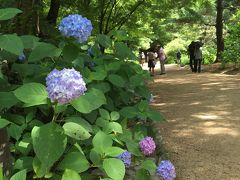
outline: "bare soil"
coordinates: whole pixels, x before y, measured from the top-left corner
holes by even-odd
[[[164,145],[169,154],[170,160],[174,163],[177,172],[177,176],[176,180],[240,180],[240,76],[238,72],[230,75],[221,71],[214,71],[214,66],[205,66],[202,73],[193,73],[187,68],[180,68],[176,65],[167,65],[166,75],[155,75],[152,82],[149,85],[154,96],[153,108],[160,111],[168,121],[155,126],[163,138]],[[209,72],[212,69],[215,73]]]

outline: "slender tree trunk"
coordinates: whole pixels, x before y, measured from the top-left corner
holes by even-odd
[[[221,57],[223,50],[224,52],[224,47],[223,30],[223,9],[224,11],[223,6],[223,0],[218,0],[216,1],[217,5],[217,10],[216,25],[216,29],[217,45],[217,54],[216,61],[221,61],[222,57]]]
[[[49,11],[47,17],[47,21],[51,24],[56,25],[58,15],[60,7],[60,0],[51,0],[51,3]]]
[[[3,128],[1,129],[0,130],[0,166],[4,167],[3,168],[3,171],[5,176],[8,177],[11,175],[12,171],[12,163],[10,154],[9,143],[9,138],[7,132],[8,131],[4,128]]]

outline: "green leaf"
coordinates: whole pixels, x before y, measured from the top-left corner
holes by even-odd
[[[42,43],[38,43],[38,44],[32,51],[30,55],[28,60],[30,61],[28,62],[35,62],[40,60],[46,57],[59,57],[61,53],[61,50],[53,45],[51,44],[40,42]]]
[[[19,169],[19,170],[23,169],[27,169],[27,171],[32,171],[33,167],[32,166],[33,161],[33,157],[23,157],[25,156],[19,158],[19,160],[18,158],[14,164],[14,169]]]
[[[132,107],[126,106],[128,107],[125,107],[120,110],[120,114],[125,117],[127,118],[131,118],[135,117],[138,113],[138,111],[136,107]]]
[[[40,178],[49,173],[50,167],[47,167],[43,165],[37,157],[34,157],[32,166],[33,166],[34,171],[37,177]]]
[[[160,112],[150,111],[146,113],[148,114],[147,115],[149,118],[150,119],[154,121],[162,122],[166,120],[165,119]]]
[[[112,46],[112,39],[111,41],[110,37],[107,36],[102,34],[98,34],[97,37],[97,39],[96,39],[99,44],[106,48],[108,48]]]
[[[109,92],[111,88],[108,82],[106,82],[102,81],[104,82],[93,83],[89,84],[89,88],[94,88],[99,90],[103,92],[104,93]]]
[[[110,147],[111,147],[113,143],[112,138],[108,135],[101,131],[99,131],[94,137],[92,141],[93,145],[96,151],[97,150],[99,153],[103,153],[105,148]]]
[[[24,126],[19,126],[15,124],[11,124],[8,128],[7,131],[8,129],[8,133],[10,136],[11,137],[18,141],[21,137],[24,129]]]
[[[99,111],[100,114],[102,118],[106,120],[110,120],[110,116],[108,111],[104,109],[100,108]]]
[[[88,130],[83,127],[80,123],[72,122],[68,122],[63,125],[63,128],[65,132],[65,134],[74,139],[79,140],[83,140],[88,139],[91,135],[88,131]]]
[[[94,165],[97,165],[101,163],[101,156],[94,148],[92,149],[91,150],[89,156],[89,157],[91,161]]]
[[[25,138],[20,141],[19,141],[16,143],[15,144],[16,150],[20,151],[22,154],[26,155],[32,150],[31,139],[30,137],[26,138]]]
[[[113,74],[111,74],[108,76],[108,80],[114,85],[118,87],[124,87],[125,83],[125,81],[121,76]]]
[[[14,8],[3,8],[5,9],[0,9],[0,22],[2,20],[6,20],[11,19],[19,13],[22,13],[22,11],[18,9]]]
[[[11,123],[11,122],[5,119],[0,118],[0,129],[5,127],[9,124]]]
[[[15,105],[19,102],[17,98],[14,96],[13,92],[0,92],[0,109],[3,108],[9,108]]]
[[[124,150],[118,147],[107,147],[105,150],[105,156],[108,156],[115,157],[123,153],[124,151]]]
[[[62,180],[81,180],[81,178],[79,174],[75,171],[70,169],[66,169],[64,172],[63,177],[62,175]]]
[[[144,82],[142,76],[143,75],[137,74],[135,75],[130,78],[130,82],[131,86],[136,87],[142,85],[144,85]]]
[[[118,120],[120,118],[120,114],[118,112],[114,111],[110,113],[111,120],[114,121]]]
[[[139,169],[136,174],[135,180],[151,180],[151,177],[148,171],[144,169]]]
[[[125,175],[125,167],[122,161],[118,159],[114,158],[108,158],[110,159],[105,159],[103,162],[103,168],[108,176],[111,178],[113,178],[115,180],[123,180],[123,179]]]
[[[22,53],[24,48],[23,44],[21,40],[17,35],[13,34],[8,34],[10,35],[0,35],[0,48],[2,48],[8,52],[12,53],[18,56]]]
[[[142,154],[139,149],[139,144],[137,142],[131,141],[130,140],[126,142],[126,144],[128,151],[135,155],[136,156],[142,156]]]
[[[18,172],[11,177],[10,180],[26,180],[26,176],[27,172],[25,168],[24,170]]]
[[[121,62],[111,62],[113,63],[109,63],[106,67],[106,70],[109,71],[118,71],[119,70],[121,66]]]
[[[89,78],[91,80],[96,80],[100,81],[105,79],[107,75],[107,72],[103,70],[99,70],[101,71],[92,72],[90,73]]]
[[[70,169],[71,169],[77,172],[78,173],[80,173],[86,171],[89,167],[89,163],[85,156],[80,152],[70,152],[72,153],[68,153],[64,158],[60,164],[59,167],[61,170]]]
[[[111,122],[106,125],[108,126],[104,128],[104,132],[105,131],[109,133],[113,132],[116,133],[122,133],[122,127],[119,123],[115,122]]]
[[[92,88],[84,95],[83,95],[76,99],[70,102],[71,105],[78,111],[82,113],[89,113],[94,110],[98,108],[102,105],[106,103],[106,99],[105,96],[102,91],[101,91],[97,89]]]
[[[33,142],[33,147],[36,154],[41,163],[43,167],[49,168],[58,160],[63,153],[65,149],[67,142],[67,138],[64,133],[64,131],[62,127],[53,122],[52,122],[39,127],[34,127],[31,134]]]
[[[142,100],[137,106],[140,111],[140,112],[144,112],[148,110],[149,109],[149,105],[147,101],[145,99],[144,101]]]
[[[14,91],[15,96],[21,101],[25,103],[29,106],[31,106],[43,104],[47,104],[47,99],[48,97],[47,92],[45,86],[39,83],[28,83],[23,85]]]
[[[121,42],[117,42],[116,44],[115,42],[115,47],[117,56],[121,59],[123,60],[127,59],[134,60],[138,59],[136,57],[130,49],[126,44]]]
[[[70,44],[66,45],[63,49],[63,52],[62,52],[64,60],[70,62],[74,60],[78,57],[79,53],[79,51],[78,47],[72,44]]]
[[[34,48],[37,43],[37,42],[41,39],[35,36],[29,35],[24,35],[20,37],[24,45],[25,50],[26,49],[30,49]]]
[[[154,161],[152,160],[146,160],[142,162],[141,167],[144,169],[149,171],[150,172],[154,173],[155,172],[157,167]]]

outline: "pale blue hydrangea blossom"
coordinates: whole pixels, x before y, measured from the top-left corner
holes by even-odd
[[[168,160],[162,160],[157,168],[156,173],[158,175],[164,180],[174,180],[175,176],[176,178],[176,173],[174,165]]]
[[[126,151],[123,152],[123,153],[118,156],[116,156],[116,158],[122,160],[125,166],[126,167],[130,167],[131,163],[131,153],[126,150]]]
[[[23,61],[27,58],[26,57],[24,53],[23,52],[19,55],[18,60]]]
[[[142,139],[139,143],[140,148],[143,154],[147,156],[153,154],[155,150],[156,146],[154,141],[152,137],[146,137]]]
[[[78,40],[79,40],[80,43],[87,41],[88,38],[91,34],[93,28],[92,25],[91,21],[86,18],[81,16],[82,15],[74,14],[72,15],[70,15],[62,19],[59,26],[59,30],[63,35],[64,36],[68,37],[72,37]]]
[[[46,79],[46,81],[48,96],[51,100],[53,102],[58,102],[59,104],[63,104],[67,103],[76,98],[84,94],[85,91],[87,90],[86,85],[83,79],[81,74],[73,68],[72,69],[68,69],[64,68],[64,69],[60,71],[55,69],[49,73]]]
[[[153,94],[151,94],[149,99],[148,102],[150,103],[154,102],[154,98]]]

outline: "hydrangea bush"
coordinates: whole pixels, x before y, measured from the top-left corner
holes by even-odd
[[[174,180],[176,176],[175,168],[173,164],[168,160],[162,160],[159,165],[158,165],[156,174],[160,176],[163,180]]]
[[[79,43],[86,42],[92,30],[91,22],[79,15],[69,15],[60,22],[59,29],[63,36],[72,37],[66,43],[59,40],[59,44],[65,44],[61,47],[43,42],[39,38],[32,36],[0,35],[2,39],[11,39],[16,48],[8,47],[8,44],[1,46],[0,61],[4,60],[7,71],[2,67],[0,74],[0,97],[1,101],[0,108],[1,115],[0,120],[1,127],[7,130],[10,140],[14,166],[11,175],[13,179],[81,179],[86,180],[99,178],[124,179],[126,168],[130,168],[136,164],[141,164],[141,170],[152,172],[156,169],[155,163],[147,157],[155,151],[156,147],[153,138],[147,136],[152,131],[144,123],[148,121],[163,121],[161,114],[150,109],[148,100],[152,96],[144,82],[150,79],[149,73],[142,70],[140,66],[134,62],[134,56],[130,49],[122,42],[118,41],[114,42],[111,38],[105,35],[97,35],[95,44],[91,48],[91,55],[88,54],[87,49],[81,49],[76,43],[75,38]],[[113,39],[126,39],[121,37],[122,33],[113,33]],[[85,65],[85,61],[95,63],[90,67]],[[108,50],[108,54],[103,53],[99,48]],[[22,52],[28,52],[23,59]],[[18,60],[20,56],[24,63]],[[2,56],[7,53],[11,54],[8,56]],[[145,121],[138,120],[138,116]],[[97,170],[102,173],[93,173]],[[135,126],[130,126],[133,121]]]

